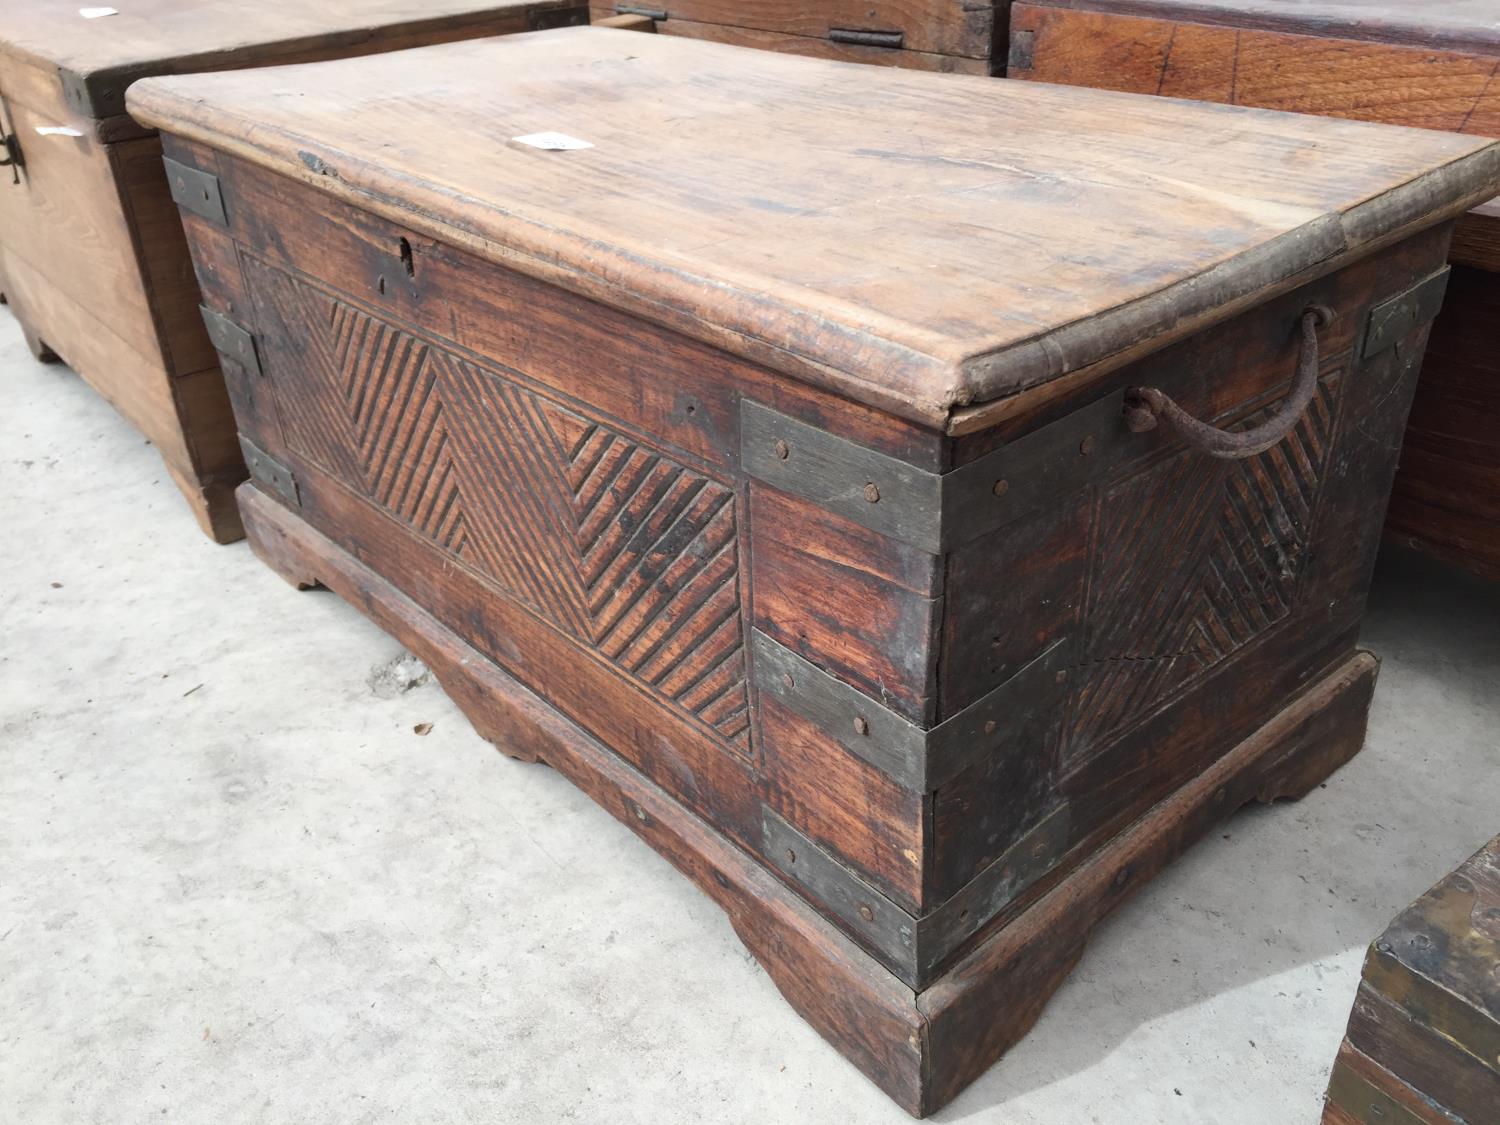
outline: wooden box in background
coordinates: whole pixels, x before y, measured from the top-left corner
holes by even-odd
[[[626,15],[645,17],[658,33],[835,60],[954,73],[990,74],[1003,64],[1006,16],[1011,0],[835,0],[811,4],[780,0],[626,0],[593,0],[590,12],[595,23]]]
[[[292,68],[149,80],[131,88],[131,111],[168,134],[166,152],[226,202],[222,215],[183,208],[208,307],[236,341],[225,368],[253,478],[239,492],[252,546],[285,577],[344,595],[423,658],[488,739],[560,769],[712,894],[796,1008],[904,1107],[922,1114],[946,1102],[1028,1028],[1100,919],[1199,835],[1247,801],[1301,795],[1360,748],[1376,665],[1355,643],[1416,368],[1443,289],[1450,220],[1500,188],[1500,146],[1453,135],[1073,89],[832,63],[591,27]]]
[[[155,444],[205,532],[223,543],[243,536],[232,493],[246,474],[214,346],[222,345],[200,318],[199,295],[173,197],[206,212],[223,205],[186,179],[169,185],[156,135],[132,122],[125,112],[125,88],[141,76],[336,57],[587,21],[583,5],[572,0],[401,0],[373,5],[353,0],[269,0],[251,4],[221,0],[132,0],[115,14],[85,19],[76,0],[0,0],[0,118],[7,164],[0,168],[0,286],[35,356],[65,360]]]
[[[1011,77],[1327,115],[1500,137],[1500,6],[1483,0],[1101,0],[1026,0],[1013,6],[1008,72]],[[1478,209],[1462,222],[1455,237],[1447,308],[1434,328],[1406,439],[1386,526],[1393,538],[1500,581],[1500,335],[1500,203]]]
[[[1487,1125],[1500,1120],[1500,840],[1498,836],[1400,915],[1369,948],[1345,1038],[1337,1056],[1326,1097],[1323,1125]]]

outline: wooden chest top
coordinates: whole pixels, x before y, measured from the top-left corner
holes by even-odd
[[[223,149],[430,235],[902,416],[944,426],[957,410],[1042,384],[1072,371],[1110,369],[1491,196],[1500,188],[1500,146],[1481,139],[1090,90],[898,72],[597,28],[574,28],[298,67],[153,79],[131,87],[130,111],[145,123]],[[591,147],[549,152],[515,139],[554,131]]]
[[[1500,7],[1492,0],[1271,0],[1037,0],[1049,7],[1071,8],[1316,35],[1322,35],[1433,47],[1459,47],[1479,52],[1500,54]]]
[[[236,0],[130,0],[111,15],[86,18],[76,0],[0,0],[0,55],[53,68],[77,88],[69,100],[92,117],[105,117],[122,112],[124,85],[146,75],[254,65],[368,51],[477,34],[512,12],[524,20],[530,13],[532,27],[556,26],[539,13],[556,10],[559,22],[587,22],[586,9],[574,0],[265,0],[250,5]]]

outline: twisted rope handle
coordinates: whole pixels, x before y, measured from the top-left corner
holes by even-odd
[[[1333,321],[1334,313],[1325,306],[1315,305],[1305,309],[1301,318],[1302,339],[1293,386],[1273,416],[1259,426],[1243,431],[1231,431],[1218,428],[1189,415],[1173,399],[1157,388],[1132,388],[1126,392],[1124,413],[1127,425],[1134,432],[1143,432],[1154,428],[1161,422],[1189,446],[1214,457],[1226,459],[1242,459],[1262,453],[1277,444],[1293,430],[1316,394],[1319,372],[1319,353],[1317,329]]]

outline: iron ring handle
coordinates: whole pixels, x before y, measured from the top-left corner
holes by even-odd
[[[1293,386],[1272,417],[1259,426],[1243,431],[1223,430],[1190,416],[1174,400],[1156,387],[1133,388],[1126,392],[1125,417],[1128,427],[1135,432],[1145,432],[1162,423],[1189,446],[1214,457],[1226,459],[1242,459],[1262,453],[1277,444],[1294,429],[1316,394],[1319,375],[1319,352],[1317,330],[1333,321],[1334,313],[1324,305],[1306,307],[1301,317],[1302,338]]]

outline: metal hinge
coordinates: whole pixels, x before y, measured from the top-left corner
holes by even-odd
[[[211,341],[219,353],[255,375],[263,375],[253,335],[249,331],[222,314],[200,304],[200,312]]]
[[[227,226],[227,216],[219,181],[213,174],[191,167],[169,157],[164,157],[163,162],[167,176],[171,195],[178,207]]]
[[[1133,433],[1123,423],[1124,390],[1118,391],[948,473],[933,473],[748,401],[741,407],[741,464],[748,475],[818,504],[865,527],[933,553],[943,553],[982,536],[1060,499],[1151,447],[1149,436]]]
[[[294,507],[301,507],[299,487],[295,477],[291,471],[241,434],[239,442],[246,465],[251,477],[259,484],[268,488]]]
[[[1433,320],[1440,311],[1450,270],[1445,266],[1407,290],[1373,307],[1370,312],[1361,357],[1369,358],[1388,349],[1417,328]]]
[[[1011,33],[1007,63],[1007,72],[1019,70],[1032,70],[1034,63],[1034,48],[1035,32],[1028,30],[1016,30]]]
[[[904,32],[860,29],[830,28],[828,38],[833,42],[855,45],[893,49],[901,49],[904,44]]]
[[[757,630],[751,632],[755,684],[911,792],[925,794],[936,790],[974,764],[1032,750],[1042,743],[1058,714],[1072,648],[1067,637],[1059,641],[971,705],[936,726],[923,729]]]

